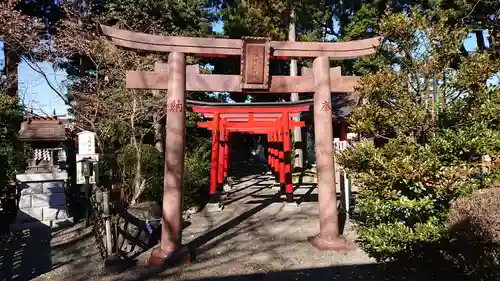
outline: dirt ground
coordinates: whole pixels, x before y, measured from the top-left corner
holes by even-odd
[[[108,280],[135,281],[158,280],[292,280],[426,280],[409,274],[403,269],[395,271],[377,263],[360,249],[347,253],[321,252],[312,247],[307,241],[307,237],[315,234],[319,231],[317,193],[314,185],[303,185],[295,191],[301,207],[286,206],[275,197],[276,191],[271,188],[272,181],[265,174],[243,178],[229,198],[230,203],[222,212],[209,212],[205,210],[192,216],[191,225],[186,228],[183,234],[184,243],[191,243],[197,246],[197,261],[191,264],[169,269],[160,273],[153,273],[139,264],[118,274],[105,272],[90,231],[79,224],[68,229],[50,234],[48,230],[31,230],[25,238],[13,239],[2,250],[3,254],[0,263],[3,280],[46,280],[69,280],[74,281],[87,280]],[[346,238],[352,241],[356,238],[352,226],[348,221],[344,230]],[[141,259],[147,256],[146,252]]]

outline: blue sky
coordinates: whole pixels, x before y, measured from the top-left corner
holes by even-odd
[[[19,64],[19,90],[20,102],[29,108],[33,108],[34,112],[41,114],[51,114],[55,111],[57,115],[66,115],[68,107],[64,103],[60,97],[51,89],[45,79],[24,61]],[[62,93],[66,93],[63,83],[66,78],[66,73],[60,70],[54,71],[51,65],[46,62],[37,64],[40,68],[47,76],[51,84]],[[471,51],[475,50],[477,46],[475,35],[471,33],[465,41],[465,46],[466,50]],[[212,25],[214,32],[223,33],[223,26],[222,22],[217,22]],[[3,69],[4,60],[3,47],[3,42],[0,40],[0,69]],[[494,78],[490,79],[489,83],[496,84],[500,83],[500,75],[497,74]]]

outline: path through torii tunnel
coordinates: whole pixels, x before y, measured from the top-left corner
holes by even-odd
[[[200,114],[202,118],[212,120],[198,124],[198,128],[205,128],[212,131],[212,156],[209,192],[214,203],[219,200],[217,184],[222,185],[229,169],[229,152],[230,148],[229,135],[233,132],[266,135],[268,142],[268,163],[281,186],[281,192],[285,194],[288,202],[293,203],[293,190],[291,170],[291,139],[290,130],[296,127],[302,127],[306,124],[301,121],[293,121],[293,117],[299,116],[302,112],[310,110],[313,100],[304,100],[297,102],[269,103],[222,103],[191,101],[187,101],[187,105],[192,111]]]

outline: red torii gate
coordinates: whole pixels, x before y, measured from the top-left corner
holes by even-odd
[[[164,181],[162,234],[160,246],[153,249],[149,261],[149,265],[162,265],[182,247],[182,188],[184,164],[185,112],[184,107],[186,91],[201,92],[299,93],[314,93],[314,128],[316,132],[315,137],[318,180],[319,216],[320,230],[317,236],[308,238],[312,245],[323,250],[334,250],[345,249],[348,245],[345,239],[339,232],[336,199],[335,174],[333,164],[333,138],[331,100],[331,93],[352,93],[360,77],[341,75],[340,68],[330,68],[329,59],[343,60],[355,58],[375,53],[375,48],[381,43],[382,37],[346,42],[329,43],[309,42],[286,42],[272,41],[267,38],[248,37],[241,39],[201,38],[153,35],[128,31],[101,25],[101,30],[118,46],[152,52],[170,52],[168,62],[164,67],[156,67],[156,72],[132,71],[127,72],[126,83],[127,88],[160,90],[168,90],[168,99],[182,109],[168,113],[166,122],[165,171]],[[198,66],[186,66],[186,54],[228,56],[241,56],[241,73],[237,75],[214,75],[200,74]],[[289,58],[314,58],[312,69],[302,69],[302,76],[269,76],[269,59],[287,59]]]
[[[314,100],[304,100],[296,102],[274,103],[222,103],[193,101],[189,100],[186,105],[194,112],[199,113],[205,118],[212,118],[212,121],[197,124],[201,128],[206,128],[212,131],[212,158],[210,178],[210,194],[212,198],[211,202],[218,204],[219,197],[217,190],[217,183],[222,184],[229,168],[228,157],[229,152],[228,133],[237,131],[255,134],[265,134],[268,138],[283,145],[282,149],[270,148],[271,156],[275,149],[278,151],[275,159],[268,158],[270,166],[276,173],[279,182],[282,186],[282,191],[285,191],[287,202],[293,202],[293,190],[291,172],[290,154],[291,150],[290,129],[305,126],[304,122],[295,121],[290,118],[297,116],[302,112],[308,111]]]

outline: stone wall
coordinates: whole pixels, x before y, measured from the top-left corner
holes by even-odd
[[[21,182],[21,196],[19,202],[19,209],[15,223],[15,228],[29,228],[38,225],[46,225],[52,227],[56,227],[65,223],[72,223],[73,219],[68,215],[66,203],[65,189],[68,177],[67,172],[60,172],[56,173],[28,174],[20,174],[16,176],[17,180]]]

